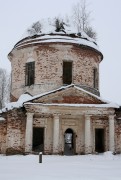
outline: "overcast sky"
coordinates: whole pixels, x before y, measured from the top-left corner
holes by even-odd
[[[87,0],[88,4],[88,9],[92,11],[91,15],[92,19],[91,23],[96,31],[98,36],[97,42],[104,57],[103,61],[100,64],[100,88],[101,96],[105,99],[117,103],[121,105],[121,46],[121,0]],[[0,67],[4,68],[10,71],[11,68],[9,60],[7,59],[7,55],[11,50],[15,44],[19,41],[26,29],[33,23],[43,18],[54,17],[60,15],[71,15],[73,5],[80,1],[78,0],[18,0],[0,0]]]

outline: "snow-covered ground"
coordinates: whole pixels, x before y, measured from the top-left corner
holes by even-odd
[[[55,156],[43,155],[43,162],[39,164],[39,160],[38,155],[34,155],[20,156],[22,155],[14,156],[0,156],[0,180],[121,180],[121,155],[113,155],[109,152],[106,152],[106,153],[98,155],[94,155],[68,156]]]

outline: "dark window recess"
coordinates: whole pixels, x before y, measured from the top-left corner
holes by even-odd
[[[94,68],[93,71],[93,76],[94,80],[93,78],[94,82],[94,88],[97,89],[98,89],[98,72],[96,68]]]
[[[25,74],[26,72],[25,81],[25,85],[29,86],[33,84],[34,84],[35,70],[35,62],[28,62],[30,63],[26,63],[26,70]]]
[[[63,62],[63,84],[71,84],[72,82],[72,62]]]

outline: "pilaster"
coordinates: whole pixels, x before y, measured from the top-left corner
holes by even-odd
[[[91,127],[90,116],[89,115],[85,115],[85,154],[93,153],[92,152],[91,139]]]
[[[109,150],[113,152],[115,151],[115,139],[114,141],[115,135],[115,133],[114,126],[115,128],[114,123],[114,115],[109,115]]]
[[[30,153],[32,150],[32,146],[33,132],[33,117],[34,113],[27,113],[26,125],[25,138],[25,153]]]
[[[58,114],[54,114],[53,121],[53,154],[58,154],[59,152],[59,115]]]

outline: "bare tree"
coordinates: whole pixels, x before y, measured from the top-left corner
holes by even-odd
[[[5,87],[4,92],[4,105],[9,102],[10,102],[10,98],[11,86],[11,73],[6,73]]]
[[[32,27],[28,29],[28,33],[31,35],[35,35],[36,34],[41,33],[42,26],[40,22],[38,21],[32,24],[34,25],[30,26]]]
[[[73,21],[75,25],[77,28],[77,29],[79,33],[82,29],[89,37],[96,39],[96,33],[90,25],[90,20],[91,14],[90,10],[89,12],[87,8],[87,4],[86,0],[80,0],[77,4],[73,6],[73,10],[72,15]]]
[[[11,79],[10,81],[11,77],[10,79],[10,74],[7,74],[7,71],[4,69],[0,68],[0,109],[2,109],[5,105],[7,103],[10,101],[10,91],[11,81],[10,83]]]
[[[65,32],[65,28],[64,25],[66,25],[64,21],[62,20],[64,19],[56,18],[55,19],[55,25],[54,23],[55,27],[55,31],[57,32],[61,32],[59,31]]]
[[[85,29],[86,34],[90,37],[96,40],[97,38],[97,34],[93,29],[91,26],[87,26]]]
[[[0,109],[3,107],[4,103],[4,97],[5,83],[6,71],[4,69],[0,69]]]

